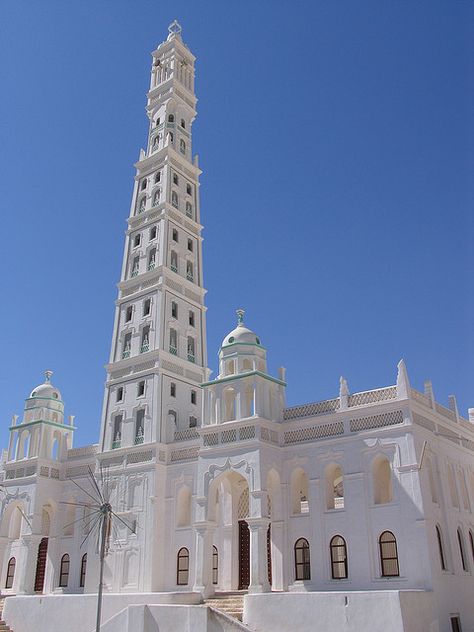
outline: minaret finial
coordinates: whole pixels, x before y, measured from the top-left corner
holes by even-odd
[[[176,35],[180,35],[182,31],[182,27],[176,19],[169,25],[168,29],[170,37],[171,36]]]
[[[240,308],[236,310],[236,312],[238,319],[237,323],[238,325],[239,326],[244,324],[244,320],[243,319],[245,312],[246,311]]]
[[[51,376],[53,375],[53,371],[49,370],[46,370],[45,373],[45,383],[49,383],[51,380]]]

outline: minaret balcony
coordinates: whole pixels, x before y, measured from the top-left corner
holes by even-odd
[[[195,355],[193,354],[189,354],[188,352],[187,357],[188,361],[194,363],[195,363]]]
[[[178,352],[177,347],[173,346],[170,345],[169,349],[169,353],[172,355],[178,356],[177,355]]]
[[[149,352],[149,342],[142,344],[140,348],[140,353],[145,353]]]
[[[112,449],[117,449],[121,447],[121,440],[117,440],[112,442]]]

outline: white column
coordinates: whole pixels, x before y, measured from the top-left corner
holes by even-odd
[[[211,570],[212,568],[212,552],[213,532],[216,525],[207,522],[195,525],[196,541],[195,576],[193,592],[200,592],[205,598],[214,593]]]
[[[22,553],[20,562],[17,566],[15,573],[18,577],[16,585],[18,585],[17,594],[34,594],[34,588],[36,572],[36,567],[38,552],[38,547],[41,540],[41,536],[26,536],[21,539],[22,547]]]
[[[249,593],[255,593],[270,592],[270,587],[268,580],[267,542],[267,533],[270,520],[267,518],[247,518],[247,522],[250,530],[250,578]]]
[[[271,524],[271,552],[272,574],[272,588],[275,590],[287,590],[288,583],[284,573],[285,565],[285,553],[287,554],[285,526],[284,521],[273,521]]]

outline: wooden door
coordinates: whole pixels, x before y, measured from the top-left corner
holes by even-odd
[[[250,578],[250,533],[248,525],[245,520],[239,520],[239,584],[238,589],[243,590],[249,588]]]
[[[36,569],[35,584],[35,592],[43,592],[45,575],[46,564],[48,543],[48,538],[43,538],[40,543],[38,549],[38,553]]]
[[[271,547],[271,525],[268,526],[267,535],[267,563],[268,579],[271,589],[272,583],[272,570]]]

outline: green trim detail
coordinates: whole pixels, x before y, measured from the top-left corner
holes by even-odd
[[[64,405],[64,401],[57,398],[36,397],[28,397],[30,398],[25,398],[25,401],[36,400],[44,400],[58,402]]]
[[[222,349],[238,345],[253,346],[255,346],[266,351],[267,349],[260,344],[255,343],[243,342],[233,342],[233,343],[222,345],[221,348]]]
[[[200,386],[203,387],[231,381],[238,379],[255,375],[263,378],[283,386],[287,386],[286,382],[283,381],[266,374],[259,371],[252,371],[248,372],[235,374],[211,381],[202,383]]]
[[[31,426],[43,423],[44,424],[54,426],[52,427],[64,428],[76,431],[77,427],[69,425],[62,424],[45,420],[36,420],[34,421],[25,423],[21,423],[15,426],[10,426],[9,429],[10,431],[18,429],[22,429]]]

